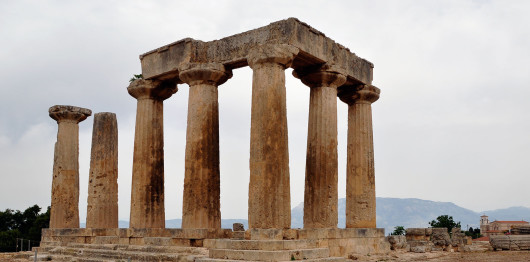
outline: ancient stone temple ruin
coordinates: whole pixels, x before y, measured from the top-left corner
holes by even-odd
[[[79,228],[78,201],[79,196],[78,145],[78,123],[91,115],[91,110],[69,106],[53,106],[49,114],[60,124],[55,151],[50,229],[43,230],[43,251],[70,256],[105,253],[109,257],[135,259],[136,253],[141,253],[141,260],[176,260],[182,252],[196,260],[209,261],[216,259],[239,260],[273,260],[313,259],[342,260],[350,255],[384,252],[390,249],[384,238],[384,229],[376,228],[374,160],[371,104],[379,98],[380,90],[372,85],[373,65],[308,25],[292,17],[251,31],[208,42],[187,38],[153,50],[140,56],[143,79],[132,81],[127,90],[137,101],[129,228],[118,228],[117,203],[117,121],[113,113],[95,113],[94,123],[87,216],[87,228]],[[233,69],[248,66],[253,70],[249,166],[250,174],[248,205],[248,231],[221,229],[220,193],[219,138],[218,87],[231,78]],[[182,229],[165,229],[164,199],[163,101],[177,95],[177,85],[189,86]],[[304,203],[304,229],[291,229],[290,185],[285,75],[286,68],[293,68],[293,75],[310,88]],[[348,105],[346,228],[337,228],[338,215],[337,98]]]

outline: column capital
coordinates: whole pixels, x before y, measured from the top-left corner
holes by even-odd
[[[184,82],[191,86],[199,84],[210,84],[216,86],[218,86],[224,83],[232,77],[232,71],[225,68],[223,64],[217,63],[186,63],[179,66],[179,78]]]
[[[371,104],[379,99],[380,95],[380,89],[372,85],[361,85],[358,89],[354,91],[348,90],[339,91],[338,95],[341,100],[349,105],[356,104]]]
[[[142,99],[164,100],[170,97],[179,90],[176,85],[177,84],[155,80],[149,80],[139,79],[130,83],[129,87],[127,89],[128,93],[135,98],[139,100]]]
[[[279,64],[285,68],[289,68],[294,58],[298,53],[299,49],[293,46],[285,44],[264,44],[253,47],[249,52],[247,56],[247,61],[250,67],[254,69],[257,66],[261,64],[268,63]]]
[[[91,110],[84,108],[74,106],[64,105],[55,105],[49,108],[49,116],[53,119],[57,121],[58,123],[63,122],[73,122],[78,123],[84,120],[92,114]]]
[[[318,67],[302,68],[297,69],[293,70],[293,76],[300,79],[304,84],[312,88],[323,87],[331,87],[336,88],[344,84],[347,80],[346,76],[343,72],[345,71],[333,65],[324,64],[324,65]]]

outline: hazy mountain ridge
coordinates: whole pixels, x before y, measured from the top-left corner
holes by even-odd
[[[453,216],[454,220],[461,223],[462,228],[472,227],[474,228],[479,226],[480,216],[484,214],[488,215],[490,221],[499,220],[521,220],[530,221],[530,208],[523,206],[477,212],[458,206],[450,202],[440,202],[410,198],[386,198],[376,197],[377,227],[385,228],[386,235],[392,232],[395,226],[414,227],[429,227],[428,222],[435,219],[440,215],[448,215]],[[291,212],[291,228],[303,228],[303,202],[293,208]],[[338,228],[345,228],[345,197],[338,200]],[[248,227],[248,223],[246,219],[222,219],[222,228],[232,228],[232,223],[243,223],[246,229]],[[180,228],[182,219],[171,219],[166,221],[166,228]],[[119,228],[128,228],[128,221],[119,220]],[[82,222],[81,227],[86,226]]]
[[[481,215],[485,214],[489,216],[490,221],[499,220],[521,220],[530,221],[530,208],[526,207],[515,207],[477,212],[458,206],[451,202],[440,202],[411,198],[386,198],[376,197],[377,227],[384,228],[387,234],[393,231],[395,226],[414,227],[429,227],[429,222],[435,219],[440,215],[449,215],[453,217],[456,222],[461,222],[461,228],[466,229],[469,227],[478,227]],[[292,209],[292,228],[303,227],[303,202]],[[340,198],[338,204],[339,219],[338,226],[340,228],[345,227],[345,198]]]

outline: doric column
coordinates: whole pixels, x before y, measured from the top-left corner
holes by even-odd
[[[375,182],[374,157],[372,118],[371,104],[379,99],[380,90],[377,87],[369,85],[364,85],[354,93],[339,94],[341,99],[349,105],[348,114],[347,170],[346,193],[346,228],[376,228],[376,205]]]
[[[91,157],[88,190],[86,228],[118,228],[118,184],[117,180],[118,176],[118,132],[116,114],[106,112],[94,114]]]
[[[131,201],[130,224],[130,228],[165,228],[164,196],[164,154],[163,149],[164,145],[163,138],[163,100],[168,98],[177,91],[176,85],[152,80],[137,80],[132,82],[128,88],[129,94],[137,99],[137,110],[134,147]]]
[[[292,72],[296,77],[301,79],[303,83],[310,87],[310,98],[308,128],[306,163],[305,190],[304,197],[304,228],[336,228],[338,221],[338,214],[337,210],[338,200],[338,170],[337,147],[337,88],[346,82],[346,77],[327,65],[323,67],[315,70],[306,71],[300,70]]]
[[[220,197],[219,145],[218,89],[216,88],[232,76],[231,71],[226,70],[222,64],[213,63],[207,64],[190,63],[180,66],[179,71],[179,79],[190,86],[189,93],[185,164],[185,173],[183,203],[182,228],[221,228]]]
[[[268,44],[255,47],[249,53],[247,59],[249,65],[253,70],[251,121],[249,202],[248,211],[249,228],[290,228],[290,192],[287,121],[286,106],[285,69],[289,67],[299,50],[289,45],[276,45]]]
[[[57,141],[55,145],[52,188],[51,211],[49,228],[79,228],[79,211],[78,207],[79,195],[79,128],[78,123],[84,120],[91,115],[91,110],[74,106],[54,105],[49,110],[49,116],[58,122],[58,128]]]

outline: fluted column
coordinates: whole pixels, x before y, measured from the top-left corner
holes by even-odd
[[[356,93],[340,95],[341,99],[349,105],[348,114],[347,171],[346,194],[346,228],[376,228],[376,205],[375,182],[374,157],[372,118],[371,104],[379,99],[380,90],[377,87],[369,85],[364,85]]]
[[[288,143],[285,78],[285,69],[290,66],[299,49],[288,45],[276,45],[268,44],[254,47],[249,53],[247,59],[249,65],[253,70],[251,121],[250,165],[249,202],[248,210],[249,228],[290,228],[290,193],[289,170]]]
[[[337,87],[346,82],[346,77],[328,66],[315,70],[311,70],[307,72],[297,70],[293,72],[294,76],[301,79],[303,83],[310,87],[310,98],[308,128],[304,200],[304,228],[336,228],[338,221],[338,214],[337,210],[338,200],[338,170],[337,147]]]
[[[57,141],[55,146],[53,172],[51,210],[49,228],[79,228],[79,210],[78,206],[79,196],[79,128],[78,123],[84,120],[91,115],[91,110],[73,106],[55,105],[49,109],[49,116],[58,122],[58,128]]]
[[[118,228],[118,132],[116,114],[105,112],[95,114],[93,128],[91,158],[88,188],[87,209],[86,228]]]
[[[189,94],[185,162],[185,171],[183,203],[182,228],[221,228],[220,197],[219,143],[218,89],[216,88],[232,76],[231,71],[226,70],[222,64],[212,63],[206,64],[190,63],[182,65],[179,69],[179,78],[190,86]]]
[[[152,80],[137,80],[132,82],[128,88],[129,94],[137,99],[137,109],[135,135],[133,163],[130,221],[130,228],[165,228],[164,194],[164,153],[163,149],[164,145],[163,138],[163,100],[168,98],[177,91],[176,85]]]

